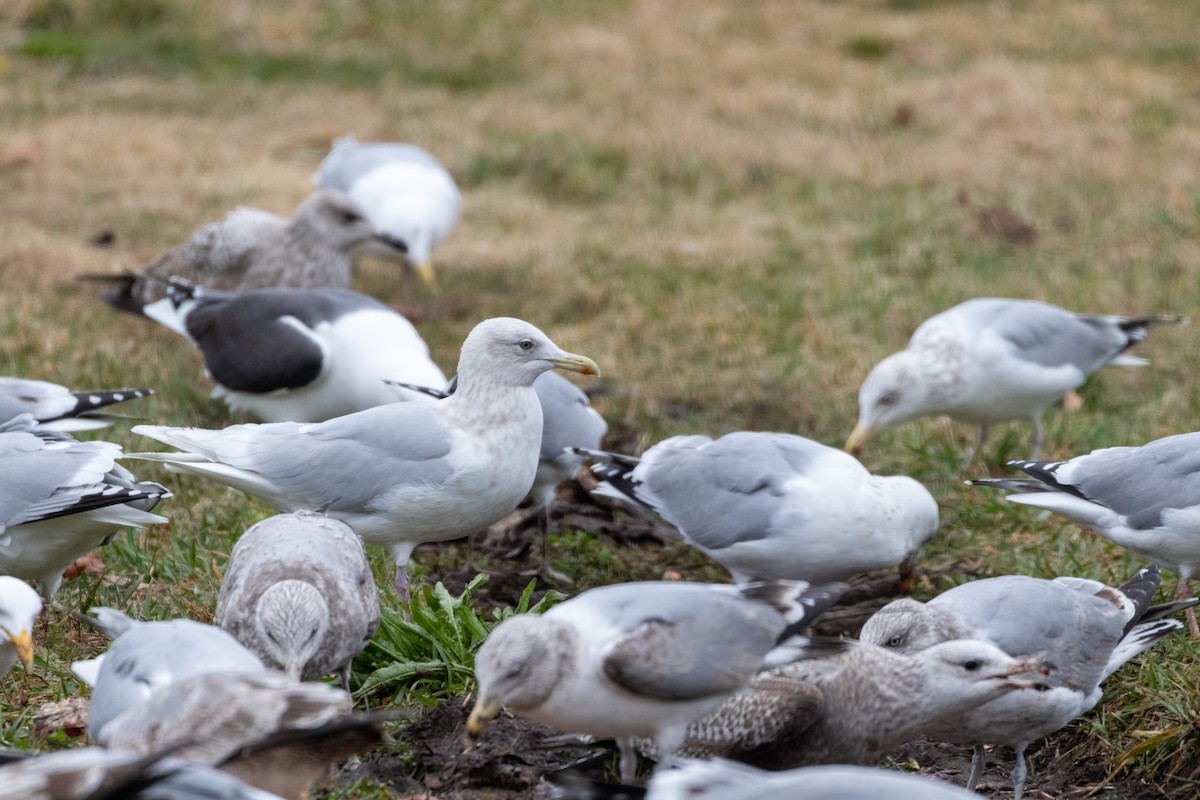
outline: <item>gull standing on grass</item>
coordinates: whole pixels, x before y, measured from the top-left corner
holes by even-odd
[[[686,540],[729,570],[735,581],[790,579],[819,583],[844,579],[861,572],[900,566],[902,591],[907,589],[919,549],[938,529],[938,510],[935,500],[923,486],[908,476],[875,477],[850,455],[793,434],[737,431],[715,440],[702,436],[674,436],[650,448],[640,457],[578,449],[574,452],[600,462],[591,469],[603,482],[595,492],[649,508],[677,527]]]
[[[294,680],[317,680],[334,670],[340,674],[342,688],[348,692],[351,662],[378,630],[380,613],[378,594],[361,541],[345,523],[319,513],[299,512],[274,516],[255,524],[239,538],[231,554],[220,589],[214,622],[258,655],[268,665],[285,671]]]
[[[590,589],[540,615],[526,614],[510,618],[493,630],[476,656],[477,698],[467,724],[468,747],[472,745],[503,706],[533,719],[564,730],[619,740],[621,781],[628,783],[635,779],[636,761],[632,737],[650,737],[667,763],[691,722],[716,708],[728,695],[743,688],[763,665],[838,653],[845,645],[837,640],[824,644],[793,635],[834,603],[847,588],[843,583],[810,589],[806,582],[777,582],[735,586],[665,582],[626,583]]]
[[[1008,501],[1053,511],[1088,527],[1113,542],[1177,573],[1177,599],[1193,597],[1189,581],[1200,569],[1200,432],[1168,436],[1139,447],[1116,447],[1101,449],[1064,461],[1012,461],[1008,463],[1026,473],[1028,478],[973,480],[969,484],[1009,490]],[[1191,635],[1200,636],[1193,609],[1185,612]]]
[[[76,559],[105,543],[119,527],[141,527],[170,521],[151,512],[161,499],[172,496],[162,485],[139,481],[115,461],[123,455],[120,445],[103,441],[79,442],[65,433],[42,430],[28,413],[0,425],[0,574],[38,582],[42,599],[49,604],[61,583],[63,571]]]
[[[359,203],[376,229],[394,240],[403,241],[407,246],[406,252],[377,247],[367,252],[391,259],[401,258],[427,286],[436,286],[431,252],[455,225],[461,213],[461,195],[451,175],[434,156],[416,145],[395,143],[358,143],[354,136],[349,135],[336,140],[314,177],[314,183],[323,188],[343,191]]]
[[[437,387],[445,383],[445,376],[430,358],[428,346],[407,319],[373,298],[344,288],[268,288],[233,294],[200,288],[174,277],[167,286],[168,296],[143,308],[145,315],[191,340],[203,355],[207,375],[217,384],[211,396],[224,400],[232,411],[245,411],[266,422],[319,422],[396,401],[429,400],[425,394],[391,384],[392,379]]]
[[[1150,325],[1183,321],[1179,316],[1131,317],[1076,314],[1042,302],[1010,299],[974,298],[926,320],[916,330],[905,350],[890,356],[871,369],[859,392],[859,420],[844,448],[857,455],[868,440],[880,430],[923,416],[945,414],[956,420],[980,426],[976,442],[963,467],[968,467],[980,452],[991,424],[1014,420],[1029,420],[1034,428],[1031,451],[1036,459],[1045,438],[1041,416],[1052,403],[1083,383],[1091,373],[1108,364],[1130,366],[1145,365],[1146,361],[1121,354],[1144,338]]]
[[[404,253],[405,244],[374,229],[361,206],[342,192],[323,190],[312,193],[289,219],[256,208],[240,207],[222,219],[197,230],[186,242],[142,269],[152,278],[136,274],[116,275],[94,275],[86,277],[116,285],[104,295],[104,300],[118,309],[140,314],[144,306],[165,296],[161,280],[175,276],[208,288],[238,292],[267,287],[348,287],[352,276],[352,254],[370,244]]]
[[[543,417],[533,383],[543,373],[553,368],[598,375],[599,369],[591,359],[563,351],[533,325],[513,318],[494,318],[478,324],[464,342],[458,368],[458,389],[450,398],[434,403],[394,403],[316,424],[285,423],[236,425],[219,431],[138,425],[132,430],[179,448],[186,452],[140,453],[137,457],[164,462],[170,470],[212,478],[254,495],[284,512],[319,508],[348,524],[366,542],[385,547],[397,563],[396,588],[402,598],[408,598],[407,561],[417,544],[460,538],[490,525],[514,509],[528,492],[536,475]]]
[[[3,636],[0,640],[0,680],[18,660],[27,674],[32,670],[34,654],[31,635],[36,617],[41,613],[43,605],[40,597],[26,582],[10,576],[0,576],[0,632]]]
[[[0,424],[25,413],[32,414],[40,429],[67,432],[99,429],[109,426],[114,417],[98,410],[113,404],[152,395],[154,390],[129,388],[82,392],[74,392],[63,386],[45,381],[12,377],[0,377]]]

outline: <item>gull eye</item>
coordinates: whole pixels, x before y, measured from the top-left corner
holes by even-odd
[[[976,660],[971,659],[966,662],[963,665],[966,670],[970,672],[976,671],[981,667],[980,663]]]
[[[894,404],[897,398],[897,393],[894,391],[890,391],[880,396],[877,401],[878,404],[886,406]]]
[[[530,339],[522,339],[519,343],[520,349],[524,351],[528,351],[532,350],[534,346],[534,342]]]
[[[362,220],[362,216],[355,212],[351,211],[345,211],[341,213],[343,221],[348,224],[353,224]]]
[[[900,635],[894,635],[887,640],[886,645],[888,647],[898,647],[903,641],[903,637]]]

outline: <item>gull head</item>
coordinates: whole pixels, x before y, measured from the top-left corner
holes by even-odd
[[[266,661],[272,662],[296,681],[301,681],[305,666],[317,656],[330,623],[330,612],[327,602],[319,590],[310,583],[297,580],[284,580],[271,585],[260,595],[253,618],[257,641],[255,649]]]
[[[944,642],[913,654],[910,658],[922,665],[930,692],[943,700],[948,713],[968,710],[1016,689],[1033,689],[1042,685],[1044,676],[1049,674],[1049,669],[1039,658],[1013,658],[992,644],[982,640],[963,639]]]
[[[556,368],[588,375],[599,375],[599,368],[591,358],[566,352],[553,343],[543,332],[529,323],[513,318],[492,318],[479,323],[468,335],[463,345],[458,367],[459,391],[463,389],[465,384],[483,381],[514,386],[532,386],[537,377],[549,370]]]
[[[465,743],[470,750],[502,707],[507,706],[519,712],[534,710],[549,698],[571,664],[571,638],[569,630],[549,619],[537,615],[525,614],[510,618],[493,630],[478,652],[475,663],[475,671],[478,687],[476,702],[468,719]]]
[[[326,247],[347,254],[363,246],[370,245],[387,250],[394,250],[400,255],[407,253],[407,246],[405,242],[390,235],[376,231],[360,204],[346,194],[338,191],[324,189],[313,193],[298,208],[294,216],[292,226],[302,230],[309,236],[319,241]]]
[[[881,430],[937,411],[931,405],[926,383],[911,351],[903,351],[889,356],[873,368],[859,390],[859,417],[857,425],[845,444],[845,451],[858,456],[866,442]]]
[[[31,670],[33,665],[33,651],[31,633],[34,621],[43,608],[42,602],[36,591],[23,581],[11,576],[0,576],[0,665],[5,669],[13,663],[6,658],[4,651],[9,649],[28,674]]]
[[[900,598],[887,604],[868,619],[860,632],[860,641],[883,647],[902,654],[911,654],[950,640],[970,638],[972,633],[959,622],[957,617],[934,605],[930,605],[907,598]]]

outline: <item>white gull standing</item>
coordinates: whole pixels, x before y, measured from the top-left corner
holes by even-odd
[[[902,654],[918,654],[947,640],[971,638],[989,641],[1013,657],[1041,656],[1055,669],[1041,681],[1040,691],[1013,693],[993,700],[966,713],[948,718],[925,731],[928,737],[973,746],[974,752],[967,788],[973,789],[981,776],[986,757],[985,744],[1003,744],[1016,748],[1016,761],[1012,776],[1016,800],[1021,798],[1027,772],[1024,754],[1027,745],[1057,730],[1093,707],[1102,696],[1101,682],[1124,663],[1182,625],[1161,615],[1179,609],[1178,604],[1153,610],[1149,604],[1159,585],[1160,571],[1154,567],[1142,570],[1118,589],[1093,580],[1065,577],[1046,580],[1014,574],[965,583],[945,592],[924,604],[907,598],[895,600],[867,620],[860,639]]]
[[[349,135],[336,140],[314,177],[314,183],[323,188],[343,191],[359,203],[376,229],[389,237],[406,245],[406,252],[378,247],[368,251],[386,258],[402,258],[429,287],[435,285],[432,251],[454,227],[461,213],[461,195],[451,175],[434,156],[416,145],[396,143],[358,143],[354,136]]]
[[[1044,438],[1041,418],[1046,408],[1070,390],[1082,384],[1090,374],[1108,363],[1131,366],[1147,362],[1121,354],[1144,338],[1150,325],[1183,321],[1178,317],[1162,316],[1137,318],[1077,314],[1042,302],[1010,299],[974,298],[926,320],[916,329],[905,350],[887,357],[872,369],[859,391],[859,421],[844,447],[855,454],[880,430],[923,416],[945,414],[956,420],[980,426],[978,436],[964,468],[974,461],[987,437],[989,425],[1012,420],[1029,420],[1033,426],[1032,451],[1036,459]]]
[[[539,375],[555,367],[585,374],[599,374],[593,360],[563,351],[532,324],[511,318],[494,318],[478,324],[464,342],[458,368],[458,389],[451,397],[435,403],[394,403],[315,424],[285,423],[234,426],[218,431],[138,425],[132,430],[183,449],[182,453],[141,453],[136,456],[166,463],[169,469],[215,479],[251,494],[284,511],[320,509],[350,525],[366,542],[385,547],[397,562],[396,587],[402,598],[409,594],[405,565],[417,544],[459,538],[488,526],[511,511],[528,492],[536,475],[543,417],[533,384]]]
[[[111,425],[112,416],[98,410],[116,403],[152,395],[154,390],[129,388],[93,391],[72,391],[63,386],[45,381],[13,377],[0,377],[0,424],[24,413],[32,414],[41,429],[67,432],[98,429]]]
[[[476,656],[477,698],[467,724],[468,747],[475,741],[503,706],[559,729],[619,740],[621,781],[628,783],[635,778],[636,759],[631,738],[650,737],[667,763],[690,723],[716,708],[727,696],[743,688],[764,664],[827,655],[844,647],[839,641],[823,645],[793,635],[838,599],[846,587],[840,584],[810,589],[806,583],[782,582],[755,584],[740,588],[725,585],[664,582],[616,584],[588,590],[540,615],[526,614],[510,618],[493,630]]]
[[[674,436],[648,449],[640,458],[586,450],[575,451],[599,462],[592,471],[605,482],[596,491],[649,508],[677,527],[687,541],[730,571],[735,580],[792,579],[818,583],[844,579],[863,571],[900,566],[902,585],[909,582],[919,547],[935,533],[939,522],[936,502],[923,486],[908,476],[875,477],[851,455],[796,435],[759,432],[735,432],[715,440],[702,436]]]
[[[1026,473],[1029,478],[973,480],[970,484],[1009,490],[1008,501],[1053,511],[1089,527],[1104,537],[1178,574],[1177,599],[1193,597],[1189,582],[1200,569],[1200,432],[1168,436],[1139,447],[1116,447],[1101,449],[1064,461],[1013,461],[1008,463]],[[1191,635],[1200,636],[1192,608],[1186,614]]]
[[[235,294],[200,288],[179,279],[169,280],[168,297],[145,306],[144,314],[192,341],[203,355],[207,375],[217,384],[212,395],[225,401],[232,411],[245,411],[266,422],[318,422],[392,402],[429,398],[424,394],[389,383],[393,379],[420,385],[442,386],[446,377],[431,359],[427,345],[407,319],[373,298],[344,288],[266,288]]]

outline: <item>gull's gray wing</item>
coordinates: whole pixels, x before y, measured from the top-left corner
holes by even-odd
[[[606,588],[589,593],[599,613],[627,632],[609,645],[601,662],[606,677],[633,693],[668,700],[690,700],[728,693],[745,685],[752,678],[784,628],[783,617],[768,605],[743,598],[735,591],[715,591],[710,587],[658,583]]]
[[[714,550],[741,542],[765,538],[770,535],[770,522],[782,503],[787,483],[812,468],[831,449],[802,437],[770,433],[736,432],[714,441],[699,437],[677,437],[667,440],[644,454],[641,467],[634,474],[642,480],[644,489],[657,502],[652,507],[700,546]]]
[[[571,382],[556,372],[552,371],[543,374],[533,384],[543,410],[543,428],[540,458],[544,460],[553,460],[569,458],[576,462],[582,461],[580,457],[564,453],[564,448],[571,447],[597,448],[607,429],[607,424],[591,406],[586,394]]]
[[[1013,657],[1042,655],[1055,669],[1047,681],[1053,685],[1065,685],[1088,692],[1099,682],[1113,650],[1125,633],[1126,615],[1110,601],[1090,593],[1076,591],[1064,584],[1020,575],[1009,575],[969,582],[953,588],[929,601],[928,605],[951,612],[974,630],[977,638],[989,640]]]
[[[1161,524],[1163,510],[1188,508],[1200,504],[1200,431],[1162,438],[1140,447],[1120,447],[1103,449],[1063,462],[1019,461],[1012,464],[1045,484],[1047,489],[1067,492],[1111,509],[1127,518],[1129,526],[1136,529],[1151,529]]]
[[[360,143],[352,136],[346,136],[335,141],[330,152],[322,162],[314,178],[314,183],[321,188],[348,191],[354,182],[377,167],[398,161],[415,163],[440,169],[445,169],[436,158],[423,149],[414,145],[398,143]]]

